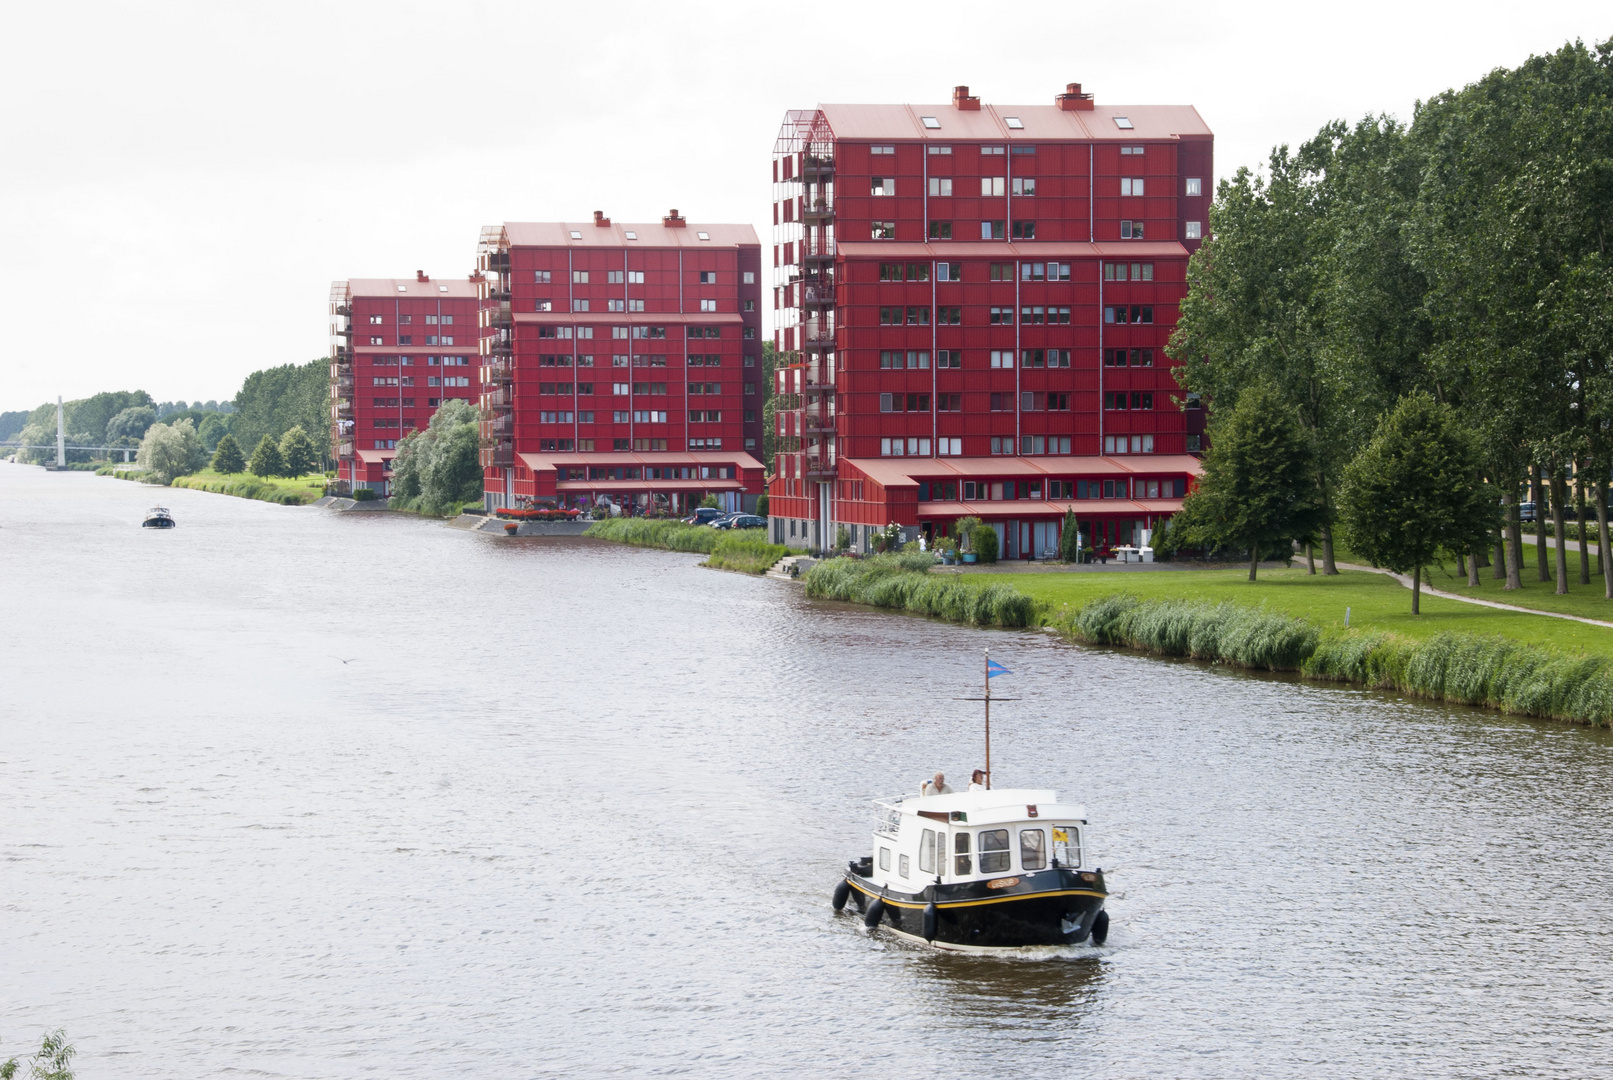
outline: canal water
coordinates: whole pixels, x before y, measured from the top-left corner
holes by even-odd
[[[79,1078],[695,1076],[1580,1077],[1613,1072],[1612,741],[1603,733],[1066,645],[1032,632],[988,632],[806,601],[796,585],[698,569],[695,557],[558,538],[486,538],[400,515],[331,513],[0,464],[0,601],[9,629],[0,652],[0,1051],[7,1057],[58,1025],[80,1046]],[[1034,961],[945,956],[868,934],[828,905],[839,869],[869,847],[870,797],[909,789],[938,768],[959,779],[983,761],[975,694],[984,646],[1015,673],[998,681],[993,746],[999,784],[1049,786],[1088,804],[1093,842],[1114,892],[1109,946]],[[140,513],[161,495],[180,527],[142,532]]]

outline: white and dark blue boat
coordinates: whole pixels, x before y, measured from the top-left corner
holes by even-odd
[[[148,510],[141,527],[165,529],[175,527],[176,523],[168,510],[162,507],[153,507]]]
[[[1108,935],[1107,891],[1102,869],[1092,863],[1087,836],[1088,822],[1084,805],[1061,801],[1054,789],[992,789],[990,739],[991,678],[1012,672],[991,660],[987,651],[984,696],[985,710],[985,783],[961,792],[905,795],[874,801],[879,813],[871,855],[852,861],[832,897],[837,913],[852,903],[870,930],[882,929],[944,950],[985,952],[1104,943]]]
[[[867,925],[951,951],[992,951],[1040,946],[1102,945],[1107,936],[1106,888],[1102,870],[1092,864],[1086,845],[1087,818],[1084,806],[1060,801],[1055,791],[1040,789],[992,789],[937,795],[910,795],[875,801],[881,814],[873,837],[873,854],[852,862],[833,896],[836,911],[852,903]]]

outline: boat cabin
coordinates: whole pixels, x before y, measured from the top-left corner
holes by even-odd
[[[1087,824],[1084,806],[1059,802],[1056,791],[1045,789],[996,789],[927,796],[909,795],[875,801],[880,813],[875,833],[869,881],[905,893],[916,893],[935,883],[951,884],[984,879],[997,879],[1054,868],[1078,870],[1086,867],[1082,835]]]

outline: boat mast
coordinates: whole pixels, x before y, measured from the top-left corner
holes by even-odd
[[[985,651],[985,690],[984,694],[985,726],[985,762],[986,788],[990,790],[992,777],[991,767],[990,724],[990,706],[991,700],[989,647]]]

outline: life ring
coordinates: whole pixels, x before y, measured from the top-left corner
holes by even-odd
[[[865,926],[870,929],[877,927],[881,921],[885,910],[885,905],[883,899],[875,896],[869,905],[864,916]]]
[[[927,904],[923,911],[922,922],[922,934],[925,942],[933,942],[937,935],[938,923],[938,909],[936,903],[932,902]]]
[[[1098,946],[1102,946],[1106,941],[1110,919],[1107,911],[1100,910],[1094,920],[1091,932],[1091,941]]]
[[[832,900],[833,911],[839,912],[845,907],[851,891],[849,882],[842,879],[834,889]]]

